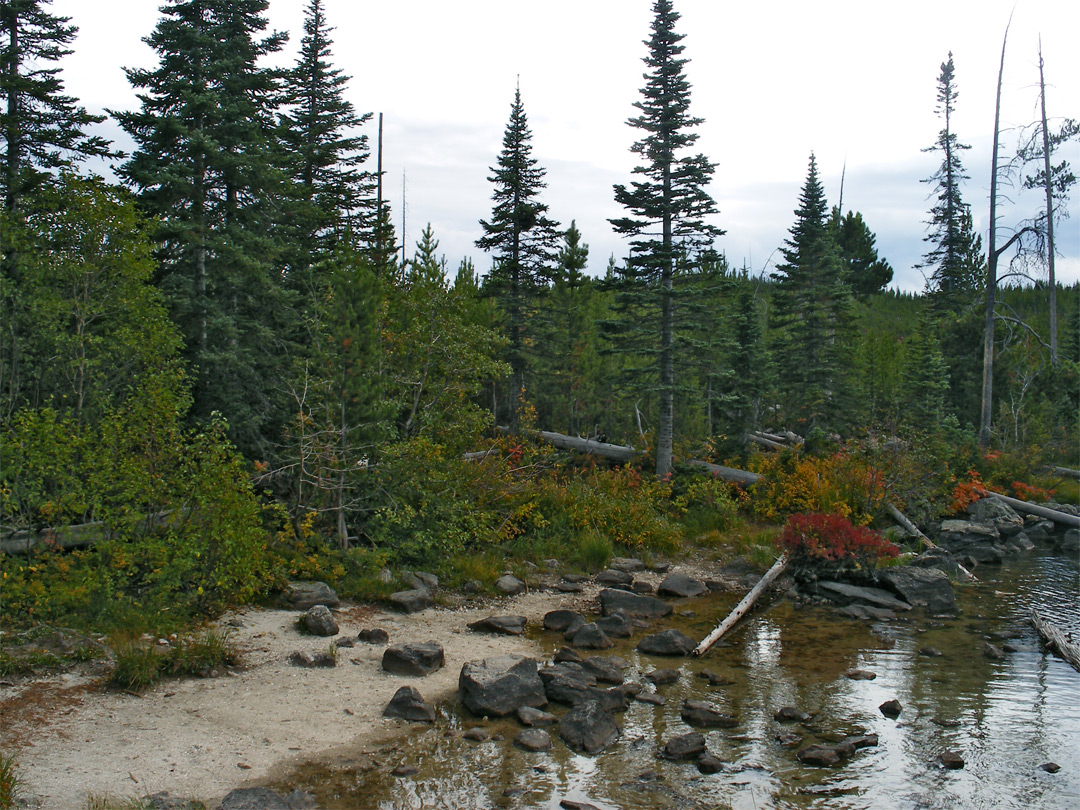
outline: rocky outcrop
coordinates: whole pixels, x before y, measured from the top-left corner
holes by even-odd
[[[938,544],[954,554],[970,556],[979,563],[990,564],[1000,564],[1008,552],[1001,540],[1001,535],[997,528],[990,524],[959,520],[945,520],[941,524],[937,539]]]
[[[879,574],[879,580],[887,587],[912,606],[921,607],[932,613],[952,613],[956,611],[955,596],[952,585],[947,575],[938,569],[907,566],[900,566],[887,569]]]
[[[991,497],[985,497],[973,503],[967,508],[967,512],[974,523],[992,525],[1002,537],[1009,537],[1018,533],[1024,529],[1024,519],[1010,506],[999,498]]]
[[[464,706],[475,715],[504,717],[523,706],[544,707],[548,702],[543,683],[538,673],[536,660],[519,655],[507,654],[467,663],[463,666],[459,678],[459,689]]]

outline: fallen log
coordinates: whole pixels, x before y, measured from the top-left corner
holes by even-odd
[[[904,529],[920,538],[920,539],[929,549],[938,547],[894,505],[891,503],[886,503],[886,508],[889,513]]]
[[[786,568],[789,562],[789,557],[785,551],[754,587],[736,606],[731,612],[693,651],[693,656],[701,656],[706,652],[718,641],[746,614],[761,595]]]
[[[9,554],[28,554],[35,549],[41,547],[52,549],[66,549],[87,547],[108,536],[109,533],[103,522],[90,523],[44,529],[39,531],[20,530],[0,538],[0,553]]]
[[[1055,473],[1059,475],[1076,479],[1080,479],[1080,470],[1071,469],[1057,466],[1054,466],[1050,469]]]
[[[1015,510],[1035,515],[1066,526],[1080,528],[1080,516],[1073,515],[1053,509],[1014,498],[989,490],[985,490],[987,496],[998,498],[1010,506]]]
[[[703,469],[727,482],[739,484],[750,485],[757,483],[762,478],[759,474],[698,460],[688,460],[687,465],[696,468]]]
[[[1080,672],[1080,645],[1073,641],[1070,633],[1065,633],[1039,616],[1035,609],[1031,607],[1029,617],[1032,624],[1044,641],[1047,648],[1061,656],[1076,669]]]
[[[787,445],[781,442],[759,435],[755,433],[748,436],[749,440],[768,449],[775,450],[779,450],[786,449]]]
[[[631,446],[617,445],[590,439],[547,431],[536,431],[533,435],[558,448],[598,456],[619,462],[629,462],[642,453]],[[509,427],[501,426],[497,429],[503,433],[509,434],[513,432]]]

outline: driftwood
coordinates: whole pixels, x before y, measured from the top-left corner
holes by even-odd
[[[754,587],[738,604],[731,612],[693,651],[693,655],[700,656],[706,652],[718,641],[746,614],[761,595],[786,568],[789,562],[789,557],[785,551]]]
[[[771,450],[779,450],[786,449],[787,445],[782,442],[776,440],[753,432],[746,437],[752,442]]]
[[[1080,516],[1073,515],[1053,509],[1000,494],[986,489],[987,496],[998,498],[1010,506],[1015,510],[1035,515],[1066,526],[1080,528]]]
[[[1039,616],[1033,607],[1029,617],[1032,624],[1044,641],[1048,649],[1054,651],[1068,662],[1080,672],[1080,645],[1073,641],[1070,633],[1065,633]]]
[[[889,513],[904,529],[920,538],[921,541],[929,548],[936,548],[936,545],[892,503],[886,503],[886,508]]]
[[[1057,466],[1053,466],[1051,469],[1055,474],[1076,479],[1080,479],[1080,470],[1071,469]]]

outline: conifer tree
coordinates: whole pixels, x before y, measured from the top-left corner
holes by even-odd
[[[127,70],[129,82],[139,91],[140,110],[115,114],[138,147],[119,173],[139,194],[142,207],[158,219],[160,281],[173,317],[186,337],[186,358],[194,369],[194,417],[205,420],[218,410],[228,418],[234,440],[246,454],[266,457],[289,412],[282,376],[288,368],[281,361],[292,341],[292,302],[283,284],[275,222],[283,179],[275,136],[275,102],[280,96],[279,72],[258,65],[259,59],[280,49],[285,37],[277,32],[258,40],[266,25],[267,0],[171,0],[147,41],[159,56],[156,68]]]
[[[941,153],[941,165],[926,182],[934,184],[932,195],[935,201],[930,211],[930,232],[925,239],[932,246],[924,257],[924,267],[928,273],[927,284],[939,310],[953,312],[970,303],[979,287],[983,271],[981,239],[974,233],[970,208],[962,199],[961,184],[968,178],[962,166],[961,153],[971,147],[960,142],[952,127],[952,116],[958,94],[955,84],[955,69],[950,51],[948,61],[942,64],[938,81],[937,112],[944,124],[934,144],[923,151]]]
[[[866,224],[860,212],[849,211],[843,218],[838,206],[833,206],[830,221],[830,226],[839,251],[847,281],[854,295],[863,298],[880,293],[893,278],[893,270],[887,261],[879,257],[875,244],[876,238]]]
[[[371,113],[358,114],[344,94],[350,78],[331,66],[331,29],[326,20],[323,0],[309,0],[305,13],[303,38],[297,64],[285,75],[284,92],[287,111],[281,115],[279,134],[297,202],[290,207],[290,228],[294,231],[291,264],[299,270],[314,262],[336,242],[372,243],[375,224],[373,177],[360,168],[369,156],[368,138],[358,129],[372,117]]]
[[[497,165],[489,179],[495,186],[492,198],[494,202],[491,219],[480,221],[484,234],[475,244],[482,249],[493,253],[493,266],[485,287],[486,291],[495,297],[506,314],[509,340],[508,359],[511,367],[510,420],[515,422],[521,393],[525,386],[533,304],[539,295],[546,290],[554,275],[553,265],[558,239],[558,223],[547,216],[548,206],[540,201],[539,194],[546,186],[545,171],[532,156],[532,135],[522,102],[519,86],[516,90]]]
[[[807,178],[802,189],[795,223],[789,231],[790,236],[781,250],[785,262],[776,268],[773,278],[778,282],[774,299],[775,321],[779,331],[777,343],[778,375],[787,417],[793,419],[804,429],[816,427],[831,428],[839,425],[846,405],[847,384],[845,372],[852,322],[850,289],[845,281],[839,253],[827,221],[827,204],[818,173],[815,156],[811,153]]]
[[[643,135],[630,149],[645,160],[632,171],[643,179],[614,187],[615,200],[629,211],[626,217],[610,220],[616,232],[632,237],[631,254],[619,274],[624,318],[622,338],[633,339],[633,335],[654,337],[636,350],[652,355],[650,365],[657,377],[655,386],[660,398],[657,443],[657,475],[663,477],[671,472],[674,430],[675,366],[675,304],[674,279],[678,260],[694,260],[699,250],[709,246],[722,231],[704,220],[718,211],[706,187],[716,167],[703,154],[685,155],[699,137],[692,129],[704,121],[689,114],[690,86],[683,71],[688,60],[681,58],[683,35],[674,31],[680,16],[669,0],[656,0],[647,56],[643,60],[648,68],[641,100],[634,103],[640,114],[627,122]],[[641,317],[646,300],[658,303],[655,326],[650,330],[627,322],[624,316]]]
[[[0,5],[0,86],[3,96],[0,108],[0,139],[3,145],[3,169],[0,180],[6,210],[13,211],[24,194],[40,183],[50,170],[72,165],[74,161],[90,157],[112,156],[108,141],[101,137],[87,134],[87,128],[104,120],[104,116],[90,114],[74,97],[65,94],[57,61],[72,52],[69,47],[78,31],[67,18],[52,14],[45,8],[52,0],[4,0]]]

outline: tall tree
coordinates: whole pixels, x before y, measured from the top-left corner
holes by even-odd
[[[494,262],[485,289],[496,297],[507,316],[509,335],[508,358],[512,371],[510,385],[511,421],[515,421],[521,392],[525,388],[531,313],[536,298],[548,287],[555,274],[553,265],[559,237],[558,223],[547,216],[548,206],[540,201],[539,194],[546,187],[545,172],[532,155],[532,136],[518,86],[515,94],[497,165],[491,168],[493,175],[488,178],[495,186],[491,219],[479,221],[485,235],[476,241],[477,246],[494,254]]]
[[[69,47],[78,32],[68,18],[52,14],[45,8],[52,0],[4,0],[0,5],[0,86],[3,94],[0,122],[4,166],[0,181],[6,210],[13,211],[25,193],[39,184],[49,171],[88,157],[112,156],[108,140],[86,133],[87,128],[104,120],[104,116],[90,114],[74,97],[65,94],[59,68],[55,63],[72,52]]]
[[[864,298],[880,293],[893,278],[893,270],[887,261],[879,257],[875,244],[876,237],[866,224],[860,212],[848,212],[846,216],[841,216],[840,206],[833,206],[830,222],[830,227],[837,245],[848,283],[854,295]]]
[[[932,195],[935,201],[930,211],[930,232],[924,239],[932,246],[924,257],[923,267],[928,271],[927,286],[942,311],[954,311],[972,300],[980,285],[982,272],[981,241],[973,232],[970,208],[962,199],[961,183],[968,178],[962,166],[961,153],[971,147],[960,142],[952,127],[952,117],[958,95],[952,52],[943,64],[938,80],[937,113],[943,120],[943,125],[934,144],[923,151],[941,153],[941,165],[925,182],[934,184]]]
[[[147,42],[159,56],[155,69],[127,69],[128,80],[139,92],[140,110],[115,114],[138,148],[120,169],[121,176],[138,191],[143,208],[158,219],[160,281],[173,317],[185,334],[187,359],[193,368],[195,418],[207,419],[217,410],[228,418],[234,439],[245,453],[265,458],[290,410],[282,380],[291,339],[291,303],[280,272],[280,246],[274,229],[282,181],[275,135],[276,100],[280,97],[279,72],[258,65],[261,58],[280,49],[286,37],[277,33],[258,39],[266,24],[267,0],[171,0]]]
[[[627,217],[609,220],[617,233],[631,236],[631,254],[621,271],[624,292],[633,296],[659,298],[658,338],[655,354],[660,401],[657,443],[657,475],[663,477],[671,473],[674,430],[675,362],[675,298],[673,289],[677,258],[693,256],[724,232],[704,219],[718,211],[706,188],[716,167],[703,154],[689,155],[684,152],[696,142],[699,135],[691,130],[704,121],[689,114],[691,87],[685,76],[686,59],[680,57],[684,35],[676,33],[675,26],[680,17],[670,0],[655,0],[651,37],[645,41],[649,53],[643,60],[648,68],[641,100],[633,104],[641,113],[627,122],[643,135],[630,149],[645,160],[632,171],[643,179],[614,187],[615,200],[630,212]]]
[[[778,282],[774,297],[774,320],[778,328],[777,355],[779,381],[785,404],[785,415],[805,428],[838,426],[845,410],[848,381],[845,376],[852,323],[851,292],[846,282],[839,254],[827,218],[828,208],[814,157],[811,153],[807,177],[801,191],[799,208],[795,210],[796,220],[781,251],[785,262],[777,266],[772,278]]]
[[[309,0],[304,17],[304,35],[296,65],[285,75],[284,90],[287,111],[281,115],[279,135],[299,204],[292,207],[291,228],[296,231],[292,263],[299,271],[333,248],[333,242],[344,241],[371,243],[375,225],[374,177],[361,168],[370,153],[367,136],[359,132],[359,128],[372,118],[372,113],[358,114],[344,94],[350,78],[331,66],[332,28],[327,24],[323,0]]]

